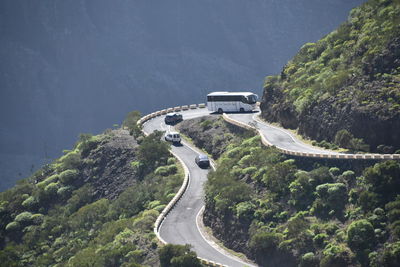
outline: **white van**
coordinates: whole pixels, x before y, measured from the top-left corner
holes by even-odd
[[[173,143],[179,143],[181,142],[181,138],[179,133],[177,132],[169,132],[165,134],[165,140]]]

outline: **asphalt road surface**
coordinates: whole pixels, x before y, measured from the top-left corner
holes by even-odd
[[[231,118],[238,121],[248,124],[255,125],[262,133],[267,140],[272,144],[279,148],[293,151],[302,152],[316,153],[325,154],[340,154],[340,153],[322,149],[314,147],[305,143],[300,141],[296,138],[288,131],[263,122],[257,118],[259,111],[252,113],[232,113],[226,114]]]
[[[194,159],[198,153],[186,144],[179,146],[171,146],[173,152],[181,158],[189,170],[190,176],[190,183],[184,195],[170,212],[163,222],[160,228],[160,235],[166,242],[174,244],[190,244],[199,257],[225,265],[234,267],[251,266],[243,262],[225,252],[223,252],[214,245],[210,244],[202,235],[197,224],[197,217],[201,209],[204,205],[204,198],[203,185],[207,178],[208,169],[201,169],[195,164]],[[165,125],[164,120],[164,116],[159,116],[144,123],[143,130],[148,133],[158,130],[167,131],[169,126]],[[210,114],[206,109],[196,109],[183,112],[183,119],[187,119],[204,116]]]

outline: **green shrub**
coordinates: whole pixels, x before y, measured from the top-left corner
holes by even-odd
[[[320,267],[342,266],[353,266],[351,265],[355,263],[355,257],[348,247],[343,244],[334,244],[332,243],[327,245],[323,252],[323,257],[320,262]]]
[[[5,228],[5,230],[11,232],[16,231],[20,229],[20,223],[18,222],[14,221],[9,223],[8,223]]]
[[[212,125],[213,124],[211,120],[205,120],[201,122],[200,125],[204,131],[205,130],[210,129]]]
[[[335,136],[335,144],[336,144],[341,147],[345,148],[349,148],[351,145],[351,141],[354,137],[350,132],[344,129],[339,131],[338,131]]]
[[[308,229],[310,225],[308,220],[306,218],[307,212],[303,211],[301,211],[292,216],[291,218],[287,220],[287,227],[285,231],[288,238],[301,238],[301,235]]]
[[[32,213],[28,212],[23,212],[19,214],[15,217],[15,221],[21,224],[26,224],[31,222],[32,220]]]
[[[376,208],[379,202],[378,201],[378,196],[376,193],[368,191],[363,191],[359,193],[357,203],[365,212],[371,211]]]
[[[172,157],[170,157],[169,159],[168,157],[167,164],[169,165],[176,164],[176,158]]]
[[[315,256],[313,252],[309,252],[303,255],[302,254],[301,260],[299,266],[302,267],[315,267],[319,266],[319,262],[317,257]]]
[[[157,175],[166,176],[168,176],[169,172],[167,168],[167,166],[161,166],[157,168],[154,173]]]
[[[39,225],[43,222],[44,218],[44,215],[42,214],[36,213],[38,214],[33,214],[31,217],[31,222],[32,220],[33,224]]]
[[[268,252],[270,252],[277,249],[279,244],[283,239],[283,238],[282,234],[267,231],[263,231],[255,234],[251,236],[249,243],[249,246],[251,250],[255,252],[256,256]]]
[[[91,150],[95,149],[100,142],[101,139],[100,136],[94,136],[91,134],[80,134],[79,137],[79,142],[77,146],[76,146],[79,151],[81,151],[81,152],[83,156],[87,156]]]
[[[397,242],[386,244],[382,254],[382,261],[380,264],[380,266],[399,266],[400,262],[400,241],[397,241]]]
[[[59,180],[59,176],[58,174],[54,174],[48,177],[44,180],[38,183],[37,182],[37,187],[40,189],[44,190],[44,189],[48,184],[57,182]]]
[[[244,220],[251,221],[252,217],[253,218],[255,207],[255,205],[249,201],[245,201],[247,202],[241,202],[236,205],[236,215],[239,219]]]
[[[248,175],[252,176],[257,170],[257,168],[253,166],[252,166],[242,169],[241,173],[243,174],[241,175]]]
[[[374,244],[375,242],[375,234],[374,229],[372,225],[368,220],[363,219],[361,220],[355,221],[350,224],[347,230],[347,241],[349,245],[350,248],[354,251],[361,251],[365,249],[371,248]]]
[[[316,247],[320,248],[324,247],[325,243],[328,239],[328,235],[324,233],[320,233],[316,235],[315,235],[313,239],[313,242]]]
[[[73,150],[75,151],[72,151],[58,159],[58,161],[60,164],[58,167],[57,171],[61,172],[62,171],[69,169],[76,169],[80,166],[81,162],[81,158],[80,154],[78,150]]]
[[[64,171],[59,174],[59,178],[63,184],[71,184],[79,177],[79,173],[78,170],[74,169],[69,169]]]
[[[178,167],[174,164],[167,166],[168,172],[170,175],[173,174],[177,173],[178,168],[176,168]]]
[[[338,176],[340,172],[340,169],[336,167],[333,167],[329,169],[329,173],[334,176]]]
[[[103,222],[107,219],[104,215],[107,213],[109,206],[109,201],[106,199],[100,199],[100,200],[84,206],[81,208],[71,216],[68,223],[73,228],[91,229],[97,222]]]
[[[246,166],[247,166],[251,163],[252,157],[251,155],[245,155],[239,160],[238,164],[243,167]]]
[[[144,138],[139,147],[137,155],[138,156],[138,160],[142,165],[140,169],[141,173],[139,174],[143,175],[147,174],[151,172],[158,167],[166,164],[170,154],[169,151],[169,147],[170,145],[166,142],[161,141],[161,136],[162,138],[163,132],[156,131],[148,136],[144,137]]]
[[[70,186],[62,186],[64,187],[60,187],[57,191],[57,196],[58,196],[62,199],[66,199],[71,195],[73,188]]]
[[[179,245],[167,244],[158,250],[160,262],[161,267],[200,267],[202,266],[200,262],[197,258],[196,253],[191,251],[189,245]]]
[[[27,209],[30,210],[31,210],[37,207],[38,202],[37,201],[34,196],[30,196],[22,202],[22,206]]]
[[[295,175],[296,179],[289,184],[290,196],[291,200],[290,203],[294,206],[300,209],[304,209],[311,205],[315,198],[313,194],[314,188],[312,181],[311,175],[304,171],[297,171]]]
[[[390,201],[394,200],[398,193],[398,188],[400,188],[400,162],[394,161],[385,161],[377,164],[372,167],[368,168],[364,171],[364,176],[366,181],[372,185],[371,190],[379,195],[380,203],[384,204]]]
[[[313,204],[313,210],[315,214],[324,218],[329,217],[332,215],[341,216],[345,205],[347,202],[347,193],[346,186],[341,183],[334,183],[332,184],[328,183],[326,184],[318,185],[316,188],[316,192],[318,197]]]
[[[141,117],[141,113],[138,111],[132,111],[128,113],[125,119],[122,124],[123,126],[128,128],[130,132],[130,135],[132,135],[135,137],[137,137],[141,135],[142,134],[140,129],[138,125],[137,126],[137,122]]]
[[[354,171],[348,170],[346,171],[344,171],[341,176],[342,176],[344,180],[350,184],[351,182],[355,180],[355,175]]]
[[[60,186],[61,185],[57,182],[54,182],[49,184],[45,187],[44,192],[45,190],[46,194],[51,196],[56,194]]]

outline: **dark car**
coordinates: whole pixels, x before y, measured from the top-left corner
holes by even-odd
[[[202,168],[208,168],[210,166],[210,162],[208,156],[201,154],[196,156],[195,161],[198,166]]]
[[[177,113],[168,113],[167,115],[166,113],[165,119],[165,123],[168,124],[174,124],[179,122],[183,120],[183,118],[181,114]]]

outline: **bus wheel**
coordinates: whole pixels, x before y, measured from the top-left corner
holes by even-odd
[[[240,108],[240,112],[244,113],[242,112],[244,112],[244,108]]]
[[[219,115],[220,114],[224,113],[223,112],[223,111],[220,107],[218,110]]]

